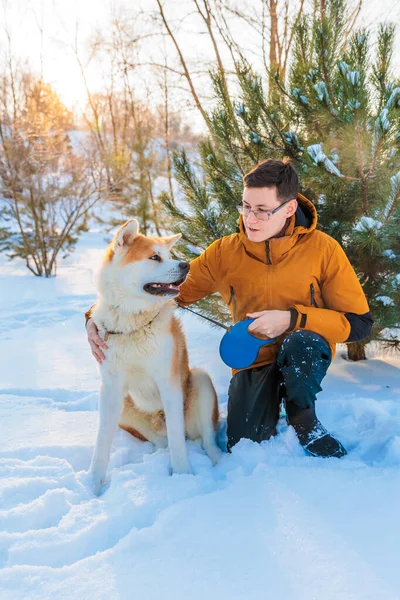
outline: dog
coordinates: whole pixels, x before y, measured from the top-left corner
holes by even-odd
[[[140,440],[150,441],[157,447],[169,447],[171,469],[173,473],[192,473],[184,436],[192,440],[201,439],[203,448],[215,465],[222,454],[215,441],[219,416],[216,392],[209,375],[200,369],[190,369],[186,341],[180,322],[174,315],[179,288],[189,274],[188,262],[171,259],[170,250],[182,234],[165,237],[147,237],[139,233],[139,224],[133,218],[120,227],[107,250],[97,277],[98,299],[91,316],[108,346],[105,351],[106,359],[100,366],[102,380],[99,404],[99,424],[96,442],[89,472],[92,489],[97,496],[106,482],[106,475],[113,438],[118,425]]]

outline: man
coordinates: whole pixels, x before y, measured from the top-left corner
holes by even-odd
[[[338,458],[346,454],[345,448],[323,426],[316,417],[315,408],[316,395],[321,389],[321,382],[334,355],[336,343],[359,341],[369,336],[373,322],[365,296],[356,275],[340,245],[331,237],[316,229],[317,215],[314,205],[299,193],[298,174],[289,162],[269,159],[260,163],[244,177],[244,190],[237,232],[215,241],[197,258],[191,262],[189,276],[180,289],[178,304],[186,306],[216,292],[220,293],[229,308],[234,322],[249,318],[256,318],[249,330],[277,340],[261,349],[255,363],[246,369],[234,372],[229,388],[227,425],[228,451],[243,437],[259,442],[275,434],[281,400],[285,402],[288,423],[293,426],[301,444],[310,455]],[[89,341],[96,359],[103,360],[102,345],[94,323],[87,324]]]

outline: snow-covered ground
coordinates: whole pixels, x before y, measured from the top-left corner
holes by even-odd
[[[101,233],[93,231],[83,236],[76,253],[60,265],[56,279],[46,280],[33,277],[20,264],[0,261],[0,600],[101,599],[240,600],[258,598],[276,600],[391,600],[400,597],[398,569],[400,548],[400,359],[377,354],[365,362],[354,364],[343,359],[340,349],[326,379],[317,406],[321,421],[341,439],[350,452],[343,460],[306,457],[291,429],[282,421],[278,437],[260,445],[244,440],[214,468],[198,444],[191,441],[189,449],[195,475],[168,476],[168,451],[153,452],[150,444],[137,441],[124,431],[118,432],[112,452],[111,483],[100,499],[92,496],[84,480],[96,434],[99,374],[88,347],[83,324],[83,312],[95,300],[92,273],[106,245]],[[212,375],[224,414],[230,373],[217,356],[220,332],[187,313],[182,317],[187,335],[192,366],[204,366]]]

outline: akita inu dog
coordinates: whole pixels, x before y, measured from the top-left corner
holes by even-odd
[[[92,314],[93,320],[107,343],[106,359],[100,366],[102,381],[99,406],[99,428],[89,473],[93,490],[98,495],[105,480],[111,446],[117,425],[142,440],[147,440],[159,447],[169,447],[172,473],[192,473],[184,438],[201,439],[204,449],[215,465],[221,453],[216,443],[216,432],[219,415],[216,392],[209,376],[201,369],[190,369],[185,338],[180,323],[173,314],[176,307],[174,299],[179,293],[179,287],[185,280],[189,270],[189,263],[171,259],[169,250],[182,235],[154,238],[141,236],[137,221],[133,218],[119,229],[107,251],[97,279],[99,297]]]

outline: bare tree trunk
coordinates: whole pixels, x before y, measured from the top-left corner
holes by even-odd
[[[185,60],[181,49],[177,41],[175,36],[170,27],[165,15],[162,4],[160,0],[156,0],[158,5],[160,15],[162,19],[164,25],[178,53],[181,65],[183,69],[183,73],[188,83],[190,90],[192,96],[198,109],[203,117],[205,122],[208,127],[210,127],[209,119],[207,113],[203,107],[194,85],[193,80],[190,74],[189,69]]]
[[[162,232],[161,232],[157,207],[153,192],[153,184],[152,180],[151,171],[149,167],[148,170],[148,175],[149,195],[151,203],[153,216],[153,219],[157,234],[160,238],[162,236]]]
[[[277,55],[278,33],[278,27],[277,4],[277,0],[269,0],[270,29],[270,39],[269,58],[270,70],[273,74],[277,67]]]
[[[366,360],[366,356],[365,349],[366,344],[363,342],[356,342],[348,344],[347,348],[348,352],[348,359],[353,361]]]
[[[175,204],[173,189],[172,178],[172,166],[170,146],[169,113],[169,94],[167,76],[167,71],[165,71],[165,117],[165,138],[167,161],[167,173],[169,189],[171,203]]]
[[[88,102],[92,112],[95,123],[94,129],[90,121],[87,121],[96,141],[101,152],[104,165],[107,177],[107,182],[109,190],[112,188],[112,175],[109,166],[107,159],[106,161],[107,153],[100,123],[100,118],[97,107],[92,94],[90,91],[84,67],[78,52],[78,48],[77,37],[75,40],[75,55],[81,73],[87,96]]]

